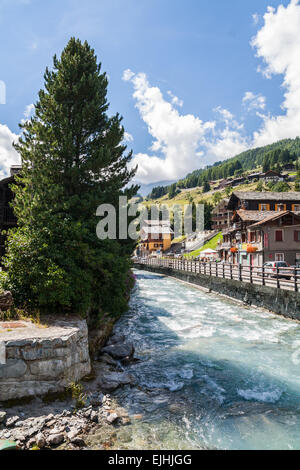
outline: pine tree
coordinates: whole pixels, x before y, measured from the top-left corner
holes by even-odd
[[[204,181],[203,185],[202,192],[205,193],[210,191],[210,186],[208,182],[209,181]]]
[[[124,192],[123,189],[133,177],[135,170],[127,170],[132,154],[125,155],[126,147],[122,144],[124,133],[120,115],[108,116],[107,88],[108,84],[106,74],[102,72],[94,52],[88,44],[72,38],[63,51],[60,60],[54,55],[53,70],[45,69],[45,88],[40,90],[34,116],[22,125],[23,135],[16,147],[21,155],[23,167],[14,189],[15,193],[14,210],[18,220],[18,229],[9,236],[7,256],[5,261],[6,273],[4,284],[13,291],[17,304],[21,306],[28,305],[48,310],[69,310],[73,312],[85,312],[91,309],[116,312],[125,308],[127,279],[133,242],[128,240],[99,240],[96,235],[96,226],[99,220],[96,216],[96,209],[100,204],[110,203],[117,209],[119,195],[127,194],[129,198],[136,194],[138,187],[134,186]]]

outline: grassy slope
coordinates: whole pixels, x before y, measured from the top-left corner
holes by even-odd
[[[193,188],[181,191],[178,195],[171,199],[168,198],[168,194],[158,199],[144,201],[143,204],[149,206],[152,204],[167,205],[165,206],[170,207],[175,204],[180,205],[189,204],[190,199],[193,199],[193,203],[199,203],[200,201],[213,202],[213,195],[216,191],[212,190],[212,191],[203,194],[201,188]],[[238,186],[234,188],[234,191],[253,191],[256,189],[257,183],[253,183],[249,184],[243,184]],[[227,197],[225,191],[217,191],[217,192],[221,193],[222,199]]]
[[[216,250],[218,243],[218,241],[223,239],[222,233],[221,232],[218,234],[204,245],[203,247],[188,254],[184,255],[187,258],[196,257],[203,251],[207,249],[211,249]]]
[[[143,201],[143,204],[149,206],[152,204],[166,205],[167,207],[171,207],[175,204],[180,205],[184,205],[189,203],[192,198],[194,203],[198,203],[201,201],[205,201],[213,204],[213,194],[216,192],[220,193],[223,199],[227,197],[226,192],[221,190],[216,191],[213,189],[209,192],[203,194],[202,190],[199,186],[198,188],[194,188],[182,190],[178,195],[171,199],[166,195],[158,199],[152,200]],[[257,186],[257,182],[246,184],[242,184],[233,188],[233,191],[255,191]],[[295,182],[288,182],[292,192],[294,190]]]

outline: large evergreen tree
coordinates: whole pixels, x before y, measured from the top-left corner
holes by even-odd
[[[120,115],[108,116],[107,88],[108,82],[93,51],[88,44],[72,38],[58,59],[55,55],[53,70],[45,69],[45,88],[39,92],[39,99],[35,107],[35,113],[31,120],[22,125],[23,134],[16,148],[21,155],[23,168],[14,189],[15,193],[14,210],[18,218],[18,228],[10,235],[5,263],[6,272],[4,281],[5,287],[11,289],[19,306],[27,305],[49,310],[68,310],[75,313],[101,310],[116,313],[126,308],[127,280],[133,244],[131,240],[99,240],[96,235],[96,209],[100,204],[109,203],[117,208],[119,195],[127,194],[130,199],[138,189],[135,185],[125,191],[122,189],[129,183],[135,171],[127,169],[132,153],[125,155],[126,147],[122,144],[124,133]]]

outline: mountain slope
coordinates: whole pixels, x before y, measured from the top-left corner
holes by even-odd
[[[204,169],[195,170],[184,178],[173,184],[166,186],[160,186],[154,187],[149,195],[149,199],[157,199],[169,193],[172,198],[176,196],[176,191],[184,189],[193,188],[204,185],[208,181],[221,179],[230,176],[237,175],[262,166],[266,163],[266,157],[270,160],[268,163],[270,167],[290,161],[297,161],[300,156],[300,138],[298,137],[295,139],[285,139],[266,146],[248,150],[236,156],[220,162],[217,162],[213,165]]]

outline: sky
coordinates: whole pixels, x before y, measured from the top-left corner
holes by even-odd
[[[229,158],[247,149],[268,144],[284,138],[294,138],[300,134],[300,0],[155,0],[0,0],[0,177],[8,176],[10,165],[19,163],[19,158],[12,146],[20,133],[18,124],[32,115],[38,92],[43,86],[43,76],[46,66],[52,67],[53,54],[59,55],[72,35],[90,43],[109,78],[108,96],[111,114],[118,112],[122,115],[128,149],[133,149],[132,166],[139,165],[135,180],[145,187],[177,180],[195,169]]]

